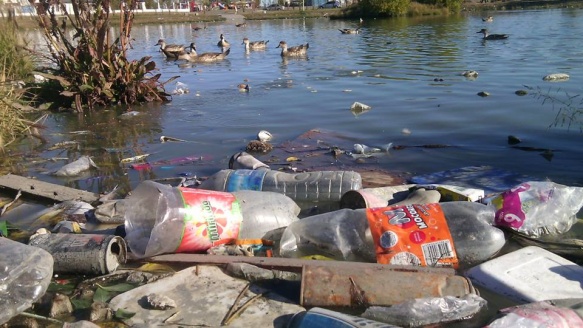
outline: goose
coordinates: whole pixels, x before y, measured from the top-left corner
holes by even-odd
[[[225,48],[230,47],[230,43],[227,41],[225,39],[223,34],[220,34],[220,40],[217,44],[217,46]]]
[[[296,46],[288,48],[287,43],[284,41],[280,41],[279,45],[275,48],[281,48],[281,56],[284,57],[295,57],[304,56],[307,54],[307,50],[309,47],[309,43],[303,44]]]
[[[178,51],[168,51],[165,49],[161,48],[162,51],[168,59],[173,59],[178,60],[176,59],[188,60],[190,54],[185,50],[190,48],[191,52],[194,47],[194,43],[191,43],[189,46],[184,48],[184,50]]]
[[[493,17],[491,16],[489,16],[481,19],[483,20],[481,21],[486,22],[493,22]]]
[[[252,50],[262,50],[266,49],[267,44],[269,41],[270,40],[264,41],[249,41],[249,39],[245,37],[243,40],[242,44],[246,45],[245,46],[245,50],[247,51]]]
[[[476,33],[482,33],[483,35],[483,39],[486,40],[498,40],[507,39],[509,35],[505,34],[489,34],[487,29],[482,29]]]
[[[195,45],[190,53],[188,60],[192,62],[213,62],[220,61],[224,59],[228,56],[230,52],[230,48],[223,52],[211,52],[207,53],[197,54],[196,49]]]
[[[162,50],[165,54],[167,53],[180,52],[185,50],[185,48],[183,45],[173,44],[166,44],[164,40],[160,38],[155,46],[160,46],[160,50]]]
[[[339,29],[339,31],[343,34],[358,34],[360,29],[360,28],[353,29],[347,28],[343,28],[345,29]]]

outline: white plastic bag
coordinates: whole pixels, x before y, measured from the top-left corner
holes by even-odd
[[[533,238],[538,238],[544,235],[558,235],[567,232],[576,221],[576,215],[583,205],[583,188],[566,186],[547,181],[529,181],[521,184],[497,196],[491,202],[496,208],[495,225],[508,228]]]

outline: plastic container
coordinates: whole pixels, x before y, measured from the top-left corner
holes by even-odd
[[[282,235],[279,252],[283,257],[300,257],[314,255],[322,255],[338,260],[373,262],[389,264],[466,267],[486,261],[500,250],[506,243],[504,233],[487,222],[493,222],[494,211],[492,207],[477,203],[467,202],[448,202],[436,204],[398,206],[368,209],[344,209],[305,218],[288,226]],[[370,226],[376,227],[371,232]]]
[[[139,257],[147,257],[167,253],[192,252],[203,252],[214,246],[229,243],[239,239],[260,239],[270,230],[286,226],[296,220],[300,210],[293,200],[279,193],[252,191],[241,191],[232,193],[198,189],[175,187],[146,180],[140,184],[127,199],[125,217],[126,240],[133,254]]]
[[[32,304],[43,296],[46,291],[51,280],[53,269],[53,258],[49,253],[39,248],[26,245],[0,236],[0,324],[5,323],[15,316],[29,308]]]
[[[308,311],[303,311],[295,314],[287,325],[288,328],[319,328],[323,327],[344,328],[354,328],[358,327],[367,328],[397,328],[399,327],[372,320],[317,307],[313,307]]]
[[[119,236],[98,234],[49,233],[51,234],[37,234],[30,238],[29,245],[38,247],[44,249],[52,255],[54,260],[54,272],[94,274],[101,275],[113,272],[122,264],[126,262],[127,256],[127,249],[125,240]]]
[[[200,188],[205,189],[230,192],[244,190],[270,191],[284,194],[296,201],[304,202],[307,201],[337,202],[345,192],[362,188],[362,180],[359,173],[351,171],[322,171],[299,173],[288,173],[271,170],[229,170],[222,170],[210,177],[201,184]]]
[[[519,303],[527,303],[552,299],[562,299],[583,298],[583,267],[560,256],[536,246],[528,246],[513,252],[506,254],[474,267],[467,271],[467,276],[475,284],[507,297]]]

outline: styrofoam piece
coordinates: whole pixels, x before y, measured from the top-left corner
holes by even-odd
[[[537,246],[529,246],[504,255],[469,269],[465,275],[476,285],[486,288],[520,303],[527,303],[545,300],[558,299],[583,298],[583,267],[562,257]]]

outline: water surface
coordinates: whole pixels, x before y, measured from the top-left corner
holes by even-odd
[[[27,158],[26,173],[46,180],[100,192],[120,183],[130,189],[144,179],[174,177],[183,174],[207,175],[226,167],[230,156],[241,149],[263,129],[272,132],[275,146],[315,127],[337,132],[353,142],[374,146],[391,142],[395,145],[414,146],[437,144],[452,146],[444,148],[407,147],[374,159],[380,169],[422,174],[468,166],[487,165],[569,185],[583,185],[583,144],[580,115],[563,122],[561,114],[581,110],[581,86],[583,82],[583,9],[555,9],[496,12],[492,23],[484,23],[479,16],[465,15],[435,18],[407,18],[365,21],[359,35],[343,35],[337,29],[357,27],[357,21],[331,20],[327,18],[251,21],[243,28],[237,28],[234,22],[208,24],[205,30],[193,31],[190,24],[135,26],[131,34],[135,38],[130,57],[153,56],[164,79],[179,75],[178,81],[188,86],[190,93],[175,96],[170,104],[131,107],[142,115],[122,118],[123,109],[111,109],[96,115],[52,114],[47,121],[48,145],[26,150],[41,158],[66,157],[70,160],[37,164]],[[222,32],[231,44],[231,52],[226,61],[212,64],[191,64],[166,60],[154,44],[162,37],[170,43],[196,43],[199,53],[220,51],[216,45]],[[45,174],[82,155],[91,155],[102,169],[88,177],[66,181]],[[160,166],[151,171],[136,171],[118,161],[122,158],[149,153],[149,162],[192,156],[203,156],[204,160],[181,165]],[[281,39],[292,45],[310,43],[308,58],[283,60],[276,46]],[[269,40],[267,51],[246,53],[241,42],[244,37],[254,40]],[[509,33],[508,40],[483,41],[477,32],[486,27],[493,33]],[[79,148],[46,150],[47,146],[66,140],[80,141]],[[371,110],[357,117],[349,109],[355,100],[371,106]],[[550,73],[568,73],[569,81],[550,83],[541,79]],[[160,143],[160,135],[184,139],[189,143]],[[507,141],[509,134],[522,139],[521,148],[512,148]],[[468,79],[460,74],[466,70],[479,72],[478,79]],[[243,94],[237,87],[238,83],[249,83],[251,91]],[[516,90],[530,90],[527,96],[515,95]],[[176,83],[170,83],[166,90],[173,91]],[[489,97],[477,96],[482,91],[489,92]],[[90,131],[71,135],[70,131]],[[342,161],[354,161],[346,156]]]

